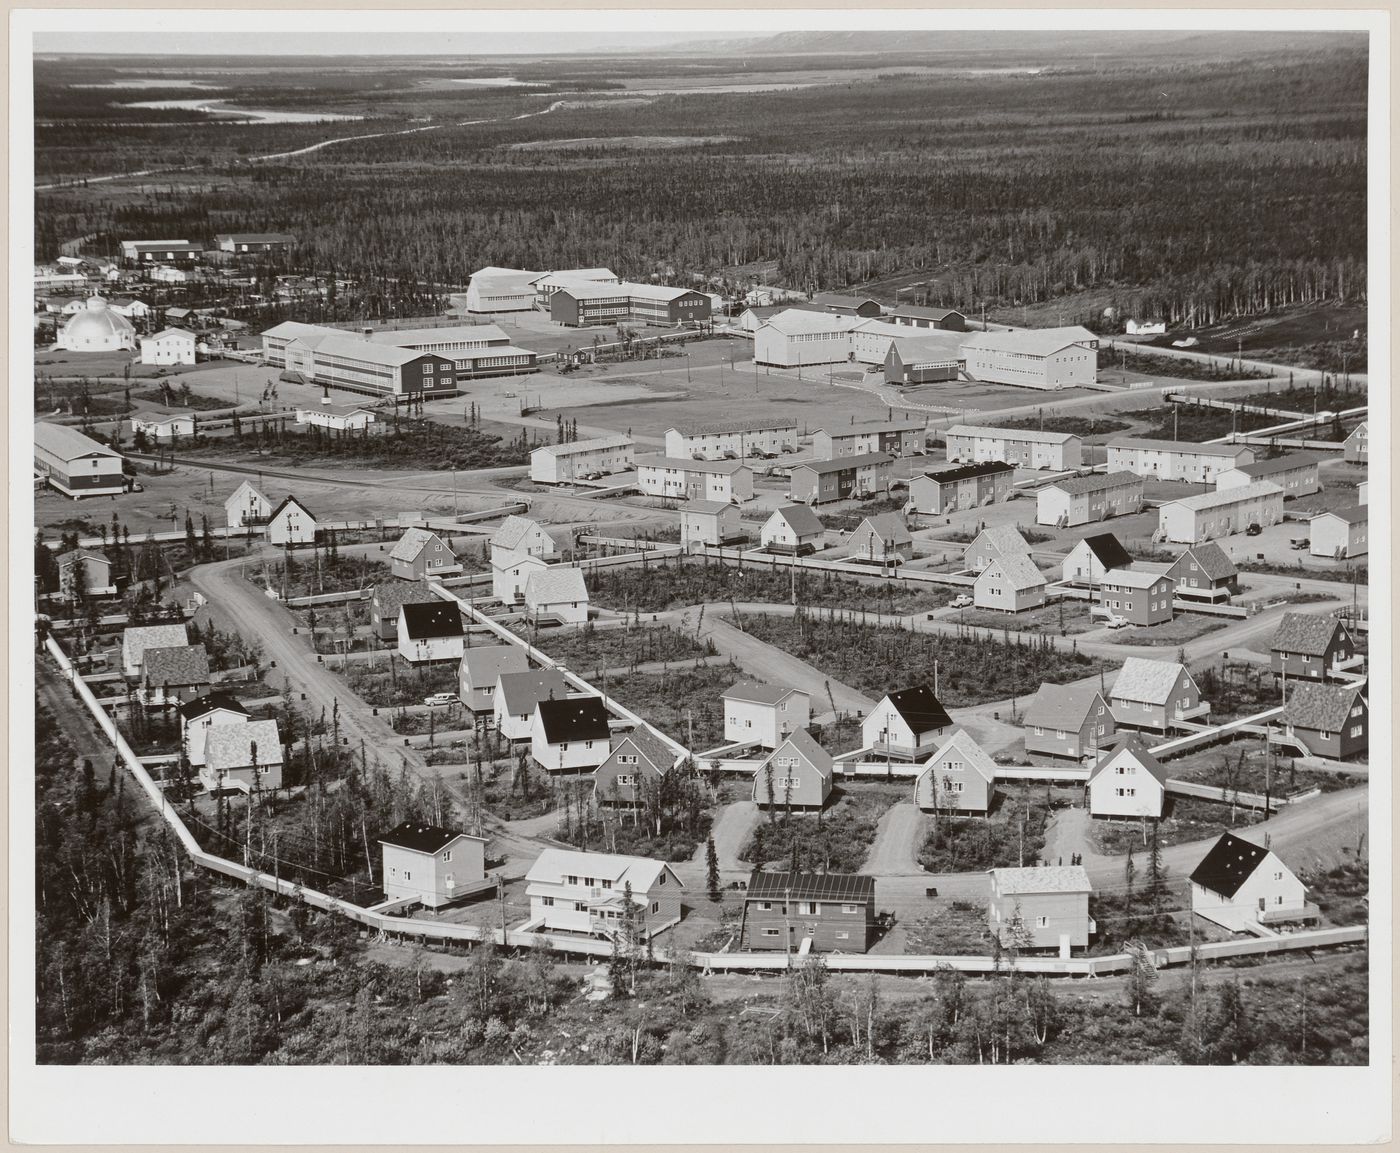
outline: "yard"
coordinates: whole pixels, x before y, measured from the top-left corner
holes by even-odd
[[[641,664],[663,661],[675,661],[714,655],[716,651],[712,642],[701,643],[684,633],[665,626],[645,625],[599,628],[592,621],[583,627],[546,634],[538,644],[551,657],[582,673],[607,669],[634,669]]]
[[[962,900],[953,900],[946,903],[940,902],[934,912],[897,927],[893,933],[903,932],[904,952],[914,954],[989,956],[992,949],[985,905]]]
[[[592,778],[559,784],[558,793],[562,806],[560,821],[555,835],[563,842],[585,850],[639,856],[676,863],[689,861],[709,835],[713,818],[713,794],[707,786],[686,772],[674,771],[661,781],[659,790],[647,796],[639,808],[617,808],[595,802]]]
[[[1135,435],[1147,438],[1199,443],[1229,434],[1231,431],[1246,432],[1279,423],[1278,418],[1254,413],[1190,405],[1175,405],[1124,412],[1123,415],[1145,424]],[[1209,377],[1199,377],[1194,379],[1217,379]]]
[[[868,783],[848,783],[835,787],[824,810],[814,815],[783,812],[781,805],[764,815],[738,856],[760,868],[770,864],[779,869],[788,869],[795,863],[798,870],[854,874],[862,867],[876,836],[879,820],[890,807],[908,798],[908,787]]]
[[[340,555],[337,543],[328,543],[324,548],[319,544],[312,547],[310,553],[297,553],[287,550],[281,560],[264,560],[260,569],[250,569],[249,578],[256,584],[275,589],[284,599],[361,589],[392,579],[388,561],[366,556]],[[322,612],[339,612],[343,606],[322,606]]]
[[[1325,925],[1353,925],[1366,924],[1369,919],[1369,908],[1364,898],[1369,894],[1369,862],[1365,860],[1344,862],[1326,870],[1304,871],[1299,874],[1308,889],[1308,898],[1319,906]]]
[[[1163,816],[1158,823],[1158,841],[1163,846],[1213,838],[1226,831],[1258,823],[1264,815],[1260,811],[1237,807],[1232,815],[1231,806],[1226,803],[1168,795],[1165,800]],[[1094,848],[1101,854],[1112,855],[1126,854],[1129,849],[1140,855],[1149,845],[1149,822],[1136,820],[1112,820],[1097,818],[1091,824],[1090,833]]]
[[[1243,792],[1263,794],[1267,791],[1275,798],[1284,797],[1316,787],[1328,792],[1354,787],[1357,779],[1348,774],[1298,767],[1297,758],[1283,754],[1279,745],[1267,748],[1263,740],[1256,737],[1244,737],[1235,741],[1173,758],[1165,765],[1169,777]]]
[[[1128,626],[1117,630],[1113,635],[1115,643],[1135,645],[1178,646],[1199,637],[1224,628],[1232,622],[1232,618],[1219,618],[1197,613],[1187,613],[1177,612],[1171,621],[1151,626]]]
[[[458,661],[411,665],[395,654],[386,653],[384,662],[376,660],[372,666],[366,662],[349,664],[338,672],[352,690],[370,705],[383,708],[399,705],[421,704],[427,696],[440,692],[456,692],[458,687]]]
[[[1212,665],[1195,674],[1202,699],[1211,703],[1211,722],[1219,722],[1252,715],[1262,710],[1282,703],[1279,688],[1269,668],[1246,662],[1227,662],[1218,667]]]
[[[955,873],[1034,864],[1043,850],[1051,809],[1042,799],[1032,800],[1028,794],[1010,795],[998,791],[988,817],[959,817],[942,814],[936,816],[918,855],[919,864],[931,873]]]
[[[1119,433],[1131,427],[1127,422],[1091,413],[1086,416],[1043,415],[1043,409],[1041,415],[997,420],[996,426],[1000,428],[1027,429],[1074,435],[1084,438]]]
[[[721,693],[745,675],[737,665],[727,664],[670,670],[659,674],[634,673],[601,679],[595,685],[628,708],[643,716],[663,732],[692,750],[704,750],[723,743],[723,708]]]
[[[1061,636],[1085,632],[1102,627],[1102,621],[1089,617],[1089,601],[1061,599],[1053,603],[1026,611],[1012,614],[990,610],[969,609],[960,611],[955,619],[961,625],[999,630],[1006,628],[1029,633],[1040,633]]]

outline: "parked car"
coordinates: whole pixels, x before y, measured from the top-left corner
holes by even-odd
[[[1111,614],[1105,620],[1106,628],[1115,629],[1126,627],[1129,623],[1127,619],[1119,615]]]
[[[957,608],[963,608],[972,606],[974,602],[972,597],[966,594],[960,594],[950,602],[950,607]]]
[[[458,703],[458,699],[455,694],[448,692],[440,692],[431,695],[425,698],[424,704],[429,707],[449,706]]]
[[[1305,537],[1299,538],[1291,538],[1290,543],[1291,549],[1298,551],[1307,550],[1310,545],[1309,539]]]
[[[1251,537],[1261,535],[1263,531],[1263,526],[1257,522],[1252,522],[1247,526],[1246,535]]]

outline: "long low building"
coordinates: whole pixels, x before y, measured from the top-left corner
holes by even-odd
[[[549,297],[549,310],[552,321],[566,326],[577,327],[633,322],[662,325],[701,324],[712,319],[712,303],[708,294],[699,290],[624,281],[619,283],[578,280],[567,280],[557,287]]]
[[[795,422],[784,419],[766,420],[732,420],[669,428],[665,434],[665,452],[668,457],[711,460],[738,459],[754,455],[769,455],[796,451],[798,446],[798,427]]]
[[[945,455],[949,463],[978,463],[992,461],[1002,461],[1021,468],[1061,471],[1081,467],[1082,439],[1075,434],[971,425],[955,425],[947,430]]]
[[[805,462],[794,466],[791,471],[789,496],[795,503],[814,504],[870,496],[888,492],[892,478],[893,458],[885,453],[870,453],[863,456]]]
[[[488,266],[471,273],[465,303],[467,313],[485,315],[506,312],[532,311],[536,306],[535,280],[545,274],[535,271]]]
[[[636,457],[637,487],[642,494],[673,499],[725,503],[741,503],[753,499],[753,475],[751,470],[737,461],[704,461],[655,455]]]
[[[1118,437],[1110,440],[1107,446],[1107,467],[1109,471],[1129,471],[1145,478],[1214,484],[1221,473],[1254,462],[1253,450],[1245,446],[1171,441],[1143,438]]]
[[[530,478],[534,483],[551,484],[569,483],[577,479],[629,471],[634,466],[634,443],[631,437],[618,434],[612,436],[545,446],[534,449],[530,455]]]
[[[34,469],[56,490],[76,499],[80,497],[121,494],[126,488],[122,454],[70,427],[46,422],[34,424]]]
[[[1005,462],[993,461],[983,463],[951,466],[914,476],[910,482],[910,504],[915,512],[926,515],[937,515],[983,507],[1009,500],[1013,492],[1014,468]]]
[[[812,437],[814,459],[829,460],[867,455],[873,453],[888,453],[893,456],[908,456],[923,452],[927,421],[923,417],[856,424],[816,430]]]
[[[967,374],[974,380],[1048,390],[1096,384],[1098,337],[1086,328],[1072,327],[983,332],[964,340],[960,350]]]
[[[1159,537],[1167,542],[1194,544],[1245,531],[1251,523],[1266,526],[1281,522],[1283,518],[1283,489],[1269,482],[1258,482],[1242,487],[1205,493],[1162,504],[1159,510]]]
[[[850,332],[860,321],[859,317],[795,309],[788,309],[771,317],[758,327],[754,335],[754,360],[757,365],[786,368],[848,363],[850,359]]]
[[[1056,481],[1037,492],[1037,523],[1041,525],[1065,527],[1094,523],[1116,516],[1130,515],[1141,510],[1143,503],[1143,479],[1132,472],[1110,472],[1106,474],[1097,473]]]
[[[1321,459],[1317,454],[1301,452],[1284,454],[1274,458],[1228,468],[1216,475],[1215,485],[1218,490],[1243,486],[1260,480],[1277,484],[1283,489],[1286,500],[1314,494],[1320,491],[1319,470]]]
[[[883,364],[884,380],[887,385],[906,386],[957,380],[961,364],[958,352],[950,352],[940,343],[912,336],[902,336],[892,340]]]

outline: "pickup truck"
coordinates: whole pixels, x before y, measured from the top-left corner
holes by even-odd
[[[950,602],[950,607],[955,608],[963,608],[971,606],[974,599],[966,594],[960,594]]]

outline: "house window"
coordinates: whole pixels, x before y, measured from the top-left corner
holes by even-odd
[[[1306,654],[1301,656],[1301,662],[1306,665],[1311,663],[1311,656]]]
[[[850,935],[849,932],[839,932],[835,934],[837,939],[842,940],[848,940]]]
[[[581,912],[587,912],[587,906],[585,902],[581,901],[574,901],[574,911]]]
[[[555,903],[555,898],[550,896],[541,897],[541,904],[546,907],[553,907]]]
[[[1361,725],[1356,725],[1351,728],[1350,733],[1351,737],[1361,737],[1363,729]]]
[[[1036,923],[1038,928],[1044,928],[1048,927],[1048,917],[1044,915],[1041,915],[1036,917]]]
[[[948,791],[952,793],[960,793],[964,791],[964,782],[960,781],[953,781],[949,780],[944,782]]]
[[[659,912],[659,902],[653,902],[651,906],[651,913],[655,914]]]
[[[411,881],[411,871],[405,869],[404,876],[404,881]]]
[[[612,889],[612,882],[608,879],[599,879],[599,887],[603,889]]]
[[[773,907],[772,902],[759,902],[758,907],[760,911],[771,911]]]
[[[961,772],[964,768],[964,763],[960,761],[951,761],[946,763],[946,771],[951,772]]]
[[[566,875],[564,879],[566,884],[575,885],[579,884],[579,877],[576,875]]]
[[[620,754],[617,759],[617,763],[622,764],[633,765],[638,763],[638,758],[636,754]]]
[[[632,786],[635,782],[635,776],[631,774],[619,774],[616,778],[616,783],[620,786]]]
[[[1056,734],[1057,739],[1065,739],[1066,734],[1065,730],[1061,729],[1057,729]]]
[[[763,937],[775,937],[779,935],[779,930],[776,928],[765,928],[761,931]]]
[[[1042,727],[1038,725],[1034,727],[1034,734],[1037,736],[1043,736],[1044,732]]]
[[[842,914],[857,914],[859,911],[859,906],[854,904],[842,904]]]
[[[451,862],[452,860],[452,850],[446,850],[443,855],[443,859],[444,863]]]
[[[658,875],[657,882],[658,885],[664,885],[666,882],[666,874],[664,870]]]

